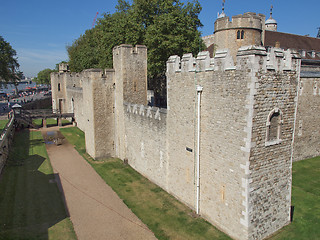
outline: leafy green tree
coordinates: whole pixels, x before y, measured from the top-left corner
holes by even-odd
[[[112,68],[112,48],[121,44],[137,44],[146,45],[148,49],[148,85],[149,89],[153,89],[158,94],[165,95],[165,76],[166,62],[170,55],[177,54],[178,56],[191,51],[194,55],[205,48],[201,38],[201,34],[198,30],[202,25],[198,17],[201,11],[201,7],[198,1],[189,2],[185,4],[177,0],[133,0],[131,5],[129,1],[122,0],[118,0],[117,11],[113,14],[104,14],[103,18],[99,19],[94,29],[88,30],[70,46],[67,48],[70,61],[69,60],[70,71],[81,71],[87,68]]]
[[[6,84],[9,82],[13,83],[16,86],[22,77],[22,72],[19,71],[19,67],[20,67],[16,56],[16,52],[11,46],[8,42],[7,43],[1,35],[0,38],[0,84]]]
[[[55,71],[48,68],[46,69],[45,69],[41,71],[37,74],[37,78],[34,79],[35,82],[39,84],[51,84],[51,81],[50,76],[51,72],[53,72]]]

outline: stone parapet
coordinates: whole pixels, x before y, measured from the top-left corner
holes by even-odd
[[[255,13],[250,12],[238,15],[232,17],[231,22],[229,18],[229,17],[218,18],[215,23],[214,30],[215,33],[222,30],[230,29],[249,28],[258,30],[262,31],[263,26],[265,18],[266,17],[262,14],[257,14]]]
[[[243,57],[254,56],[259,56],[259,58],[255,58],[255,60],[250,60],[248,63],[251,67],[255,65],[259,67],[262,71],[273,70],[278,72],[289,71],[298,71],[299,67],[300,55],[294,50],[289,49],[285,51],[277,48],[270,48],[268,52],[263,46],[243,46],[238,50],[237,57],[234,61],[228,49],[221,49],[217,50],[215,57],[211,59],[208,51],[200,52],[196,58],[190,53],[182,55],[182,60],[178,55],[170,56],[167,62],[167,73],[184,72],[193,72],[216,71],[238,70],[242,70],[244,66],[243,63]]]
[[[167,109],[155,107],[148,106],[136,104],[133,104],[124,102],[124,107],[128,113],[136,114],[144,117],[161,121],[163,119],[162,115],[166,115],[167,113]]]

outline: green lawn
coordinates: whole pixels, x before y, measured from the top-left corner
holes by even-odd
[[[7,118],[6,120],[0,120],[0,132],[5,128],[7,123],[8,123],[8,122]]]
[[[49,161],[44,143],[40,132],[34,132],[27,130],[15,132],[15,137],[6,166],[3,171],[0,181],[0,239],[76,239],[72,224],[66,213],[66,210],[62,200],[62,196],[59,190]]]
[[[83,155],[99,174],[113,189],[142,221],[153,231],[158,239],[230,239],[207,222],[201,219],[193,218],[191,210],[179,202],[160,188],[143,177],[129,166],[124,165],[119,159],[109,159],[98,161],[93,161],[85,152],[84,133],[77,128],[66,128],[60,130],[66,137],[70,143],[74,144],[77,150]],[[315,158],[293,163],[293,179],[292,202],[294,206],[294,215],[293,222],[279,231],[269,239],[275,240],[294,239],[320,239],[320,180],[319,176],[320,172],[320,157]]]

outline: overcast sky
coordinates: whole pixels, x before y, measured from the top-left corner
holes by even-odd
[[[68,59],[66,46],[70,44],[88,29],[91,28],[96,13],[99,12],[98,17],[107,12],[113,13],[118,0],[92,0],[88,1],[76,0],[57,0],[53,1],[47,0],[0,0],[0,35],[5,38],[17,52],[20,65],[20,70],[28,77],[36,76],[38,72],[46,68],[55,68],[55,64]],[[316,37],[320,23],[320,13],[319,15],[320,4],[320,0],[309,0],[305,1],[297,0],[286,1],[264,0],[226,0],[225,9],[225,13],[229,16],[250,12],[263,13],[268,19],[271,4],[274,6],[273,11],[273,17],[278,21],[278,31],[302,35],[308,34],[312,37]],[[203,36],[209,35],[213,33],[213,25],[217,16],[217,12],[221,12],[222,1],[218,0],[198,0],[203,8],[200,15],[200,19],[204,26],[201,30]]]

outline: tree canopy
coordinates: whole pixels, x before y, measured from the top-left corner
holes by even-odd
[[[56,71],[48,68],[46,69],[45,69],[41,71],[37,74],[37,76],[34,80],[36,83],[41,84],[51,84],[51,80],[50,76],[51,72],[52,72]]]
[[[5,83],[11,82],[15,84],[16,83],[20,80],[22,76],[22,72],[19,71],[19,64],[16,56],[16,52],[11,46],[8,42],[7,43],[1,35],[0,38],[0,83]]]
[[[67,48],[69,57],[69,66],[71,71],[81,71],[87,68],[112,68],[112,48],[121,44],[146,45],[148,49],[148,83],[149,87],[159,93],[163,91],[165,83],[164,78],[167,58],[172,55],[182,55],[189,52],[196,54],[205,47],[202,41],[199,29],[202,25],[198,17],[201,10],[201,6],[197,0],[185,4],[177,0],[133,0],[131,4],[125,0],[118,0],[115,13],[111,14],[104,14],[103,18],[97,20],[97,24],[94,28],[88,30],[76,40]]]

